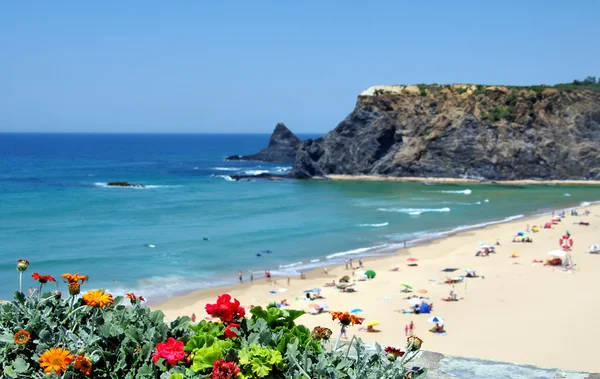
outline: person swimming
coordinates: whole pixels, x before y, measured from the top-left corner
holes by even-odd
[[[261,257],[262,255],[259,253],[256,254],[257,257]]]
[[[206,241],[210,241],[210,238],[208,237],[203,237],[203,240]]]

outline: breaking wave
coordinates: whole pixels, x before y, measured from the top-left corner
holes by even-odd
[[[363,227],[381,227],[388,226],[389,224],[389,222],[384,222],[386,223],[370,224],[361,224],[358,226]]]
[[[423,213],[430,212],[450,212],[451,208],[445,207],[443,208],[378,208],[378,211],[388,212],[403,213],[411,215],[419,215]]]
[[[466,190],[448,191],[449,190],[438,191],[442,193],[455,194],[463,194],[468,195],[472,193],[472,190],[468,189],[464,189]]]

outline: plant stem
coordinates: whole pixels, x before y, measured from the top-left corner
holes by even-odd
[[[302,374],[308,378],[312,378],[311,377],[299,364],[298,362],[295,358],[291,358],[294,360],[294,363],[298,369],[299,369]]]
[[[334,346],[333,351],[336,351],[338,347],[341,337],[345,329],[345,326],[342,326],[342,328]]]
[[[350,349],[351,349],[352,344],[356,337],[356,335],[353,335],[352,339],[351,339],[349,344],[348,347],[346,354],[346,358],[348,357]]]
[[[22,293],[23,293],[22,288],[22,280],[23,272],[21,271],[19,271],[19,292]]]

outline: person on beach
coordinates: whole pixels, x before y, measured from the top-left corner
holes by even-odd
[[[353,269],[353,263],[352,259],[349,259],[349,263],[350,269]]]
[[[403,243],[405,250],[406,248],[406,240],[404,240]]]
[[[192,322],[195,322],[197,318],[195,314],[196,313],[192,313],[191,318]]]
[[[254,278],[252,271],[250,274],[250,278],[251,284],[253,282]]]
[[[355,274],[355,269],[352,269],[352,275],[354,278]]]
[[[406,324],[404,329],[405,331],[405,336],[408,336],[409,326],[407,325]]]
[[[242,283],[243,283],[243,275],[242,271],[240,271],[238,272],[239,282]]]
[[[363,268],[363,259],[361,258],[359,258],[359,267],[362,268]]]
[[[349,267],[348,266],[348,260],[346,257],[345,262],[345,268],[347,271]]]
[[[409,326],[409,332],[411,336],[414,335],[414,324],[412,320],[411,319]]]
[[[341,329],[341,338],[346,339],[348,339],[346,332],[346,330],[344,326],[342,326]]]
[[[290,286],[290,282],[291,280],[289,276],[287,278],[287,285]]]
[[[327,267],[324,267],[323,272],[324,270],[324,274],[328,274],[328,270]]]

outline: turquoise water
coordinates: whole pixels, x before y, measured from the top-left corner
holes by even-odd
[[[285,172],[289,165],[248,162],[224,162],[227,154],[255,152],[267,144],[268,135],[166,135],[0,134],[0,269],[4,285],[0,289],[0,298],[9,298],[17,286],[16,260],[23,257],[31,262],[25,286],[35,285],[28,275],[34,272],[59,276],[64,272],[77,272],[91,276],[88,288],[105,288],[117,293],[135,291],[153,300],[209,286],[235,283],[238,270],[255,271],[258,278],[266,268],[276,275],[291,275],[310,268],[342,262],[345,257],[355,258],[386,254],[404,240],[413,241],[425,239],[487,223],[516,218],[531,212],[600,200],[600,189],[592,187],[553,186],[433,185],[392,182],[267,181],[239,182],[229,181],[227,175],[239,172]],[[107,188],[104,183],[118,180],[146,184],[146,188]],[[266,249],[273,251],[257,258],[256,253]]]

